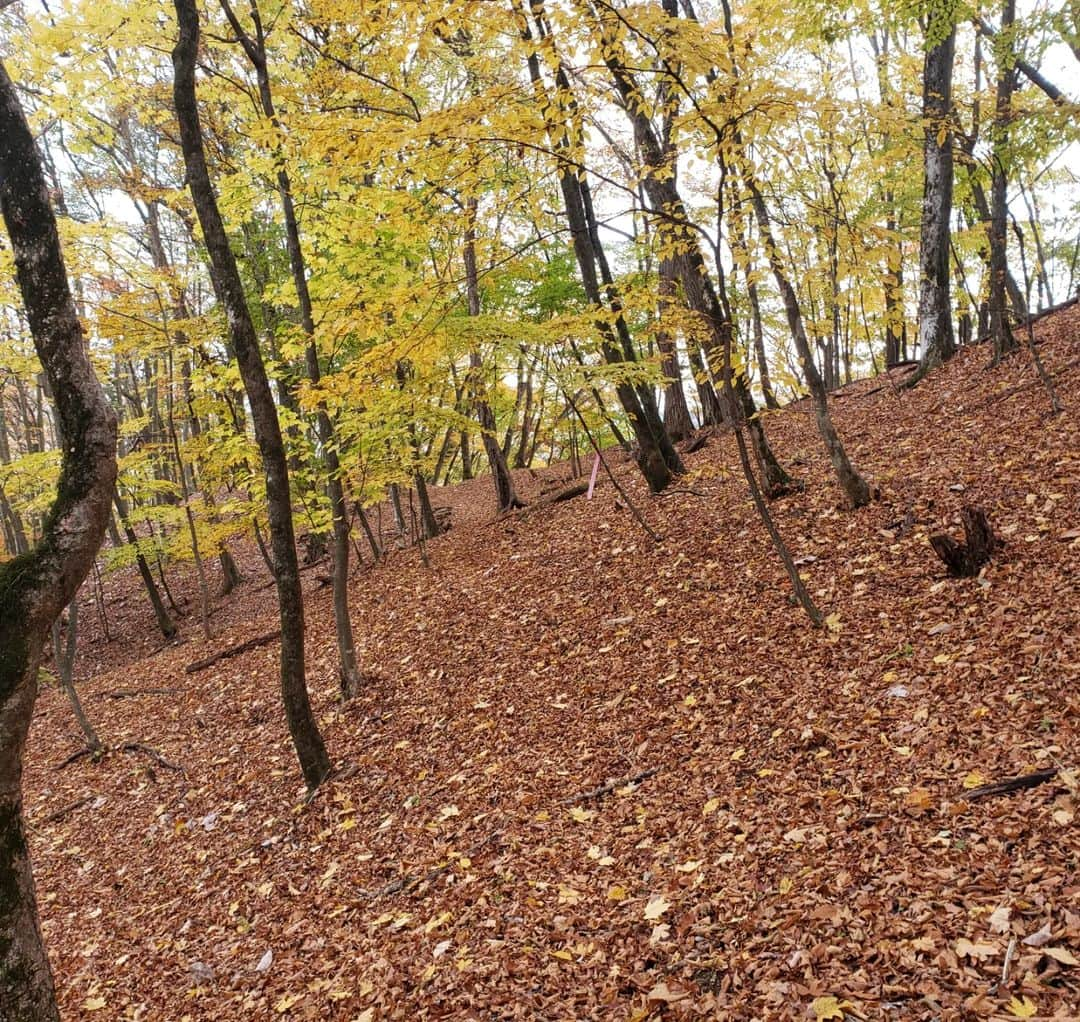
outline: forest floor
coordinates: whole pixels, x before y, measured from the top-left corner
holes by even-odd
[[[183,1020],[314,1019],[855,1019],[1080,1018],[1080,306],[1039,322],[1040,349],[1066,408],[1054,418],[1024,350],[990,371],[985,346],[969,349],[910,393],[870,380],[845,388],[833,408],[853,461],[880,487],[880,499],[858,512],[842,509],[805,401],[767,418],[779,457],[806,482],[806,490],[773,502],[773,513],[831,627],[810,629],[748,500],[729,435],[688,457],[689,477],[671,493],[650,498],[633,466],[618,458],[617,474],[664,542],[650,541],[601,475],[596,495],[497,520],[488,478],[433,493],[455,511],[452,531],[427,545],[429,569],[413,547],[354,573],[351,607],[369,687],[350,705],[338,705],[330,591],[306,571],[310,684],[318,718],[340,773],[307,805],[278,700],[275,644],[185,675],[185,664],[277,627],[274,595],[257,555],[241,551],[250,582],[215,606],[211,644],[189,614],[179,643],[162,647],[135,575],[120,572],[105,581],[112,642],[105,641],[91,600],[83,607],[79,673],[85,706],[107,743],[145,742],[182,773],[136,751],[57,768],[80,744],[63,694],[44,690],[33,726],[24,788],[43,925],[66,1018]],[[963,504],[981,506],[1006,544],[978,579],[949,579],[927,543],[931,532],[954,533]],[[1058,766],[1054,781],[1006,795],[966,800],[976,786]],[[569,473],[558,466],[517,480],[527,499]],[[194,607],[194,579],[175,576]]]

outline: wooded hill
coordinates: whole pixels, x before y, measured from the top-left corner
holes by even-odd
[[[881,496],[858,512],[844,508],[805,401],[768,416],[769,435],[805,486],[771,506],[827,628],[808,625],[749,499],[730,432],[710,436],[676,487],[652,497],[635,466],[609,451],[615,477],[661,541],[653,543],[603,473],[591,502],[584,495],[525,514],[496,516],[490,478],[433,490],[433,503],[452,509],[452,528],[425,548],[391,549],[382,564],[355,566],[349,585],[359,653],[370,680],[350,703],[340,703],[331,596],[316,567],[304,572],[312,701],[338,772],[306,801],[277,696],[277,648],[272,642],[188,674],[188,663],[274,630],[278,618],[259,553],[236,550],[248,582],[213,604],[214,639],[201,640],[194,572],[174,576],[172,590],[186,608],[178,641],[163,646],[133,568],[105,578],[103,618],[84,589],[76,676],[89,718],[114,752],[60,766],[83,743],[61,691],[48,686],[37,704],[26,777],[27,811],[43,924],[65,1017],[168,1019],[1078,1018],[1080,1011],[1078,592],[1080,545],[1080,311],[1075,306],[1038,322],[1034,336],[1066,410],[1056,417],[1025,351],[988,370],[985,346],[968,348],[912,391],[879,377],[844,388],[831,399],[840,429]],[[959,532],[962,507],[982,508],[1002,544],[977,578],[953,579],[928,544],[932,534]],[[513,476],[527,500],[570,483],[568,465]],[[1037,786],[996,793],[983,786],[1039,772]]]

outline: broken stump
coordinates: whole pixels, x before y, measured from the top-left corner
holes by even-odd
[[[930,536],[930,544],[937,555],[945,564],[954,577],[974,577],[989,560],[995,549],[1002,544],[993,533],[984,510],[972,507],[963,507],[961,514],[965,537],[965,543],[958,543],[946,533]]]

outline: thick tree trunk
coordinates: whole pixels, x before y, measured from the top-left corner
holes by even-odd
[[[684,389],[675,336],[665,327],[664,320],[669,313],[678,289],[673,265],[669,259],[660,259],[658,285],[658,316],[659,322],[656,339],[662,358],[661,367],[665,379],[664,394],[664,426],[673,441],[677,442],[687,438],[693,430],[693,424]]]
[[[951,100],[956,31],[951,4],[934,4],[929,22],[923,81],[924,157],[924,181],[920,249],[921,282],[918,315],[918,340],[920,347],[920,366],[912,379],[912,383],[952,356],[956,349],[951,316],[949,260],[950,222],[953,187],[953,132],[951,126]]]
[[[303,602],[296,552],[287,466],[277,414],[237,267],[218,207],[207,167],[196,99],[195,68],[198,44],[198,16],[194,0],[174,0],[180,31],[173,54],[175,102],[188,183],[229,323],[230,333],[251,409],[256,438],[262,458],[266,480],[266,493],[282,629],[281,658],[281,688],[290,731],[308,789],[315,790],[330,771],[330,762],[311,708],[305,679]]]
[[[52,975],[41,937],[22,812],[22,758],[37,691],[37,673],[43,645],[53,621],[72,598],[89,571],[105,531],[116,475],[116,418],[93,371],[67,279],[55,221],[33,139],[18,102],[15,86],[0,62],[0,207],[11,241],[18,281],[36,349],[56,405],[62,460],[57,495],[44,524],[40,541],[32,551],[0,565],[0,904],[0,1017],[7,1022],[48,1022],[58,1019]]]

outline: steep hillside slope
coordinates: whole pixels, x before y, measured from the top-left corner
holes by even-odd
[[[44,926],[67,1018],[212,1019],[719,1019],[1080,1017],[1080,847],[1075,767],[1080,767],[1080,307],[1040,322],[1041,349],[1067,410],[1053,418],[1024,351],[990,372],[985,348],[969,349],[912,393],[865,381],[835,399],[837,421],[853,458],[882,494],[859,513],[839,508],[807,406],[769,417],[776,450],[807,485],[772,508],[832,628],[810,630],[749,504],[729,437],[689,456],[690,478],[674,493],[651,499],[628,464],[617,471],[664,542],[653,545],[601,479],[596,496],[493,522],[486,478],[436,495],[455,508],[455,528],[428,546],[429,570],[410,549],[355,575],[352,604],[369,689],[350,706],[337,705],[330,594],[309,577],[310,667],[314,700],[341,774],[306,805],[276,695],[276,649],[271,645],[188,676],[184,664],[274,627],[273,595],[250,556],[251,582],[219,606],[210,648],[189,620],[184,643],[159,650],[132,578],[109,581],[114,643],[103,643],[88,604],[81,665],[85,703],[107,742],[145,742],[182,773],[137,752],[54,767],[78,747],[69,709],[55,690],[41,696],[25,786]],[[1008,545],[977,580],[947,579],[926,537],[954,524],[961,504],[981,506]],[[965,801],[971,787],[1054,766],[1069,768],[1052,782],[1004,796]],[[519,476],[525,497],[567,470]]]

